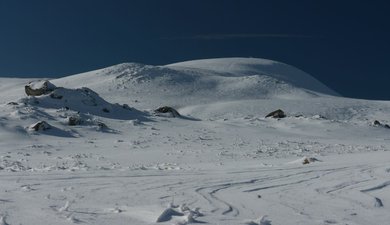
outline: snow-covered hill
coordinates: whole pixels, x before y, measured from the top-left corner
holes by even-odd
[[[26,96],[24,86],[37,79],[22,79],[0,78],[0,224],[67,224],[74,223],[97,224],[186,224],[194,223],[219,224],[386,224],[390,219],[388,213],[390,201],[389,181],[390,133],[390,102],[350,99],[342,97],[306,73],[289,65],[269,60],[248,58],[225,58],[190,61],[160,66],[126,63],[85,73],[50,80],[52,89],[39,96]],[[269,112],[282,108],[286,115],[282,118],[264,118]],[[174,107],[181,115],[153,111],[162,106]]]
[[[285,82],[298,87],[317,92],[334,95],[338,94],[330,89],[308,74],[296,68],[286,64],[270,60],[254,58],[221,58],[219,59],[209,59],[189,61],[167,65],[168,68],[175,69],[181,71],[204,71],[205,74],[210,73],[216,73],[221,76],[228,77],[241,77],[246,76],[267,77],[274,78],[277,83]],[[264,86],[260,88],[265,88],[268,86]]]
[[[99,70],[58,79],[52,82],[58,85],[68,87],[79,87],[86,86],[97,91],[106,98],[114,100],[119,96],[127,101],[136,102],[143,107],[155,107],[161,104],[166,104],[178,106],[183,106],[233,100],[281,98],[301,98],[314,97],[324,94],[336,95],[336,93],[307,74],[293,67],[269,60],[237,58],[221,59],[197,60],[163,66],[153,66],[130,63],[126,63]]]

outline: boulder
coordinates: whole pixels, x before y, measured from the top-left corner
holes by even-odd
[[[30,128],[31,130],[38,131],[43,131],[49,129],[50,129],[51,126],[45,121],[40,121],[36,123],[31,125]]]
[[[321,160],[316,159],[318,158],[310,157],[303,157],[302,160],[302,164],[304,165],[320,161]]]
[[[82,122],[81,118],[78,116],[70,116],[66,119],[68,120],[68,124],[69,126],[73,126],[80,125]]]
[[[122,108],[128,110],[133,110],[131,108],[128,104],[124,104],[123,103]]]
[[[171,107],[167,106],[162,106],[164,107],[161,107],[155,110],[155,113],[160,114],[168,114],[172,116],[173,117],[179,117],[181,116],[178,111]]]
[[[107,129],[108,127],[105,123],[98,121],[96,122],[98,123],[96,123],[99,129]]]
[[[48,81],[49,80],[45,80],[43,81],[31,82],[27,85],[25,87],[25,93],[29,96],[38,96],[48,94],[52,92],[52,91],[56,89],[56,86]]]
[[[265,116],[267,118],[271,117],[272,118],[285,118],[286,116],[285,112],[283,110],[279,109],[270,113]]]

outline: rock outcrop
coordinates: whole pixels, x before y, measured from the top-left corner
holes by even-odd
[[[373,126],[379,127],[383,127],[389,129],[390,129],[390,125],[386,124],[384,124],[380,122],[377,120],[376,119],[373,123]]]
[[[38,96],[45,95],[50,93],[56,89],[56,86],[48,81],[49,80],[45,80],[43,81],[31,82],[27,85],[25,87],[25,93],[29,96]]]
[[[78,116],[69,116],[67,119],[67,124],[70,126],[74,126],[83,124],[82,123],[82,119]]]
[[[286,116],[285,112],[283,110],[279,109],[270,113],[265,116],[267,118],[271,117],[272,118],[285,118]]]
[[[30,128],[31,130],[38,131],[42,131],[50,129],[52,127],[45,121],[40,121],[36,123],[31,125]]]
[[[181,116],[178,111],[171,107],[167,106],[162,106],[164,107],[161,107],[155,110],[155,114],[156,112],[158,116],[160,114],[166,115],[170,115],[172,117],[179,117]]]

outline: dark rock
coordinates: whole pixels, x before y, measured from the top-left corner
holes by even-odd
[[[98,120],[97,124],[100,129],[104,129],[108,128],[108,126],[102,122],[99,122]]]
[[[20,105],[16,102],[10,102],[8,103],[6,104],[8,105]]]
[[[127,110],[131,110],[131,107],[129,105],[125,104],[124,105],[123,103],[122,108]]]
[[[81,118],[77,116],[71,116],[69,117],[68,118],[68,124],[69,126],[73,126],[80,125],[82,122]]]
[[[171,107],[167,106],[162,106],[164,107],[161,107],[155,110],[156,113],[169,114],[173,117],[179,117],[181,116],[178,111]]]
[[[270,117],[273,118],[285,118],[286,116],[285,112],[283,110],[279,109],[277,110],[272,112],[266,115],[266,118]]]
[[[105,108],[103,108],[102,111],[106,113],[109,113],[111,111],[109,109]]]
[[[30,126],[31,129],[35,131],[43,131],[49,129],[50,129],[51,126],[46,122],[44,121],[40,121]]]
[[[304,157],[302,161],[303,166],[304,165],[320,161],[321,160],[316,159],[318,158],[310,157]]]
[[[376,119],[373,123],[373,126],[386,128],[389,129],[390,129],[390,125],[386,124],[384,124],[380,122],[377,120]]]
[[[53,91],[56,87],[56,86],[51,83],[47,80],[43,81],[35,82],[30,82],[29,84],[25,86],[25,93],[29,96],[38,96],[48,94]]]

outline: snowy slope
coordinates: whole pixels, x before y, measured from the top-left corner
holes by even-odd
[[[51,80],[58,88],[46,95],[31,97],[24,94],[24,85],[33,79],[0,78],[0,224],[136,224],[244,224],[258,225],[295,224],[319,225],[330,224],[385,224],[389,222],[390,188],[390,130],[386,125],[390,123],[390,102],[343,98],[304,72],[282,63],[262,59],[228,58],[190,61],[163,66],[155,66],[127,63],[89,72]],[[184,116],[178,117],[153,112],[157,108],[165,105],[174,107]],[[281,108],[288,116],[281,119],[265,118],[266,113]],[[31,127],[40,121],[46,121],[50,128],[36,131]]]
[[[79,87],[86,86],[94,90],[108,99],[117,99],[118,95],[129,103],[136,103],[142,107],[154,108],[162,104],[180,106],[209,103],[220,101],[251,99],[290,98],[299,98],[314,97],[324,94],[336,95],[334,92],[307,74],[297,69],[287,65],[268,60],[237,58],[228,58],[226,59],[217,59],[192,61],[164,66],[153,66],[130,63],[121,64],[107,68],[54,80],[55,85],[69,87]]]
[[[308,74],[298,69],[286,64],[270,60],[254,58],[221,58],[219,59],[207,59],[190,61],[166,65],[170,68],[180,70],[211,71],[215,73],[218,73],[222,76],[236,77],[245,76],[251,76],[255,75],[260,76],[268,76],[273,78],[280,82],[282,81],[301,88],[331,95],[337,95],[337,93],[330,89]]]

